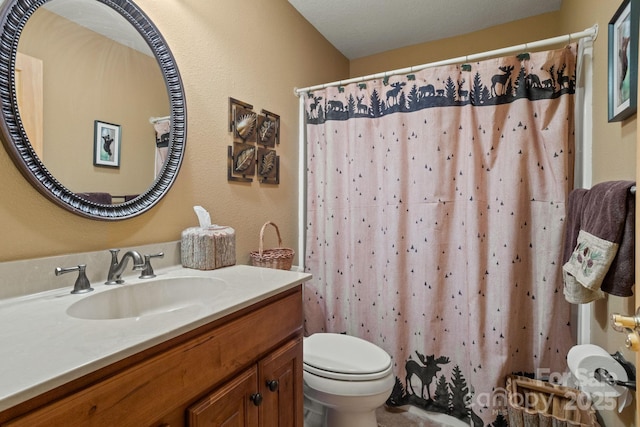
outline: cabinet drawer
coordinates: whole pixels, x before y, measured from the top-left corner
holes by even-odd
[[[206,392],[241,370],[253,364],[268,351],[292,336],[302,336],[302,300],[300,286],[295,291],[268,304],[257,304],[254,310],[244,310],[244,315],[173,347],[144,361],[135,364],[86,388],[7,423],[6,426],[100,426],[142,426],[149,425],[178,407],[187,405]]]

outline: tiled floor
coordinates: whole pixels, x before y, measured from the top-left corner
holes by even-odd
[[[423,419],[415,415],[408,412],[391,412],[381,407],[377,412],[378,426],[381,427],[440,427],[440,425],[432,422],[432,421]]]
[[[468,427],[468,425],[457,419],[441,414],[426,412],[416,408],[407,406],[405,407],[397,408],[381,406],[376,412],[377,419],[379,427]],[[307,402],[307,406],[305,406],[305,427],[314,427],[322,425],[321,413],[309,409],[310,402]]]
[[[430,416],[421,415],[420,410],[414,411],[412,408],[411,412],[401,408],[389,408],[382,406],[377,411],[377,418],[379,427],[449,427],[466,426],[466,424],[454,418],[438,414],[434,414]],[[432,417],[439,420],[431,419]]]

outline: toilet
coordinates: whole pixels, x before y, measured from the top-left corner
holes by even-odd
[[[305,427],[377,427],[376,409],[385,403],[393,389],[395,382],[390,355],[376,345],[359,338],[342,334],[326,333],[318,333],[305,338],[303,344],[303,384],[305,407]]]

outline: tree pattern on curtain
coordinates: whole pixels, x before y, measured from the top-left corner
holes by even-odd
[[[572,344],[569,307],[563,298],[560,260],[567,198],[573,177],[573,123],[576,45],[557,50],[428,69],[411,74],[320,90],[305,94],[307,121],[307,213],[306,268],[314,277],[305,287],[305,332],[341,332],[367,339],[385,349],[394,358],[396,385],[388,405],[410,404],[451,415],[475,425],[506,425],[506,409],[503,405],[505,376],[513,372],[564,371],[567,351]]]

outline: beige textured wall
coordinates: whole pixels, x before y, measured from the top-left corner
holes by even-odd
[[[298,99],[293,93],[294,88],[344,78],[348,75],[348,61],[338,52],[284,0],[256,1],[243,0],[195,1],[174,1],[136,0],[137,4],[144,10],[162,33],[174,55],[182,77],[187,99],[188,131],[185,158],[178,178],[166,197],[150,211],[133,219],[115,222],[94,221],[71,214],[46,200],[24,180],[4,149],[0,149],[0,172],[3,183],[0,187],[0,261],[13,260],[167,241],[179,240],[181,231],[198,223],[191,206],[198,204],[211,211],[213,222],[233,226],[237,231],[237,258],[239,263],[248,263],[248,252],[257,248],[260,226],[270,219],[279,225],[284,243],[295,247],[297,241],[298,156],[297,151]],[[281,116],[280,173],[281,184],[277,186],[229,183],[226,178],[227,146],[232,143],[227,121],[229,96],[253,104],[256,109],[264,108]],[[266,245],[275,246],[275,239],[269,234]]]
[[[354,77],[486,51],[584,30],[597,23],[599,27],[599,33],[594,45],[593,139],[593,183],[622,179],[634,180],[636,175],[636,145],[637,121],[635,115],[623,122],[608,123],[607,88],[607,25],[622,1],[617,0],[564,0],[560,11],[514,22],[458,37],[411,46],[351,61],[350,77]],[[614,333],[608,325],[611,313],[635,313],[634,298],[611,297],[591,304],[593,315],[591,319],[591,341],[612,353],[620,349],[626,358],[635,364],[635,354],[624,348],[624,334]],[[614,411],[602,411],[602,416],[606,426],[622,425],[629,426],[635,425],[633,404],[619,415]]]
[[[437,61],[511,46],[558,35],[562,33],[560,26],[560,18],[558,13],[551,13],[521,20],[456,37],[438,40],[433,42],[418,44],[378,54],[352,60],[350,67],[350,76],[355,77]]]

